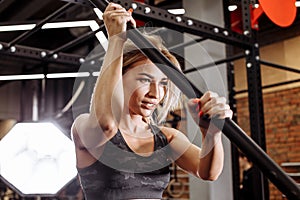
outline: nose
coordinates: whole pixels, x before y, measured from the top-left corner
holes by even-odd
[[[153,82],[150,83],[150,86],[148,94],[151,98],[154,98],[159,99],[160,97],[160,90],[159,85],[158,83],[153,81]]]

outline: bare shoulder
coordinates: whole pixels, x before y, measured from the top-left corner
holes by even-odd
[[[183,136],[184,134],[180,131],[176,129],[169,127],[162,126],[161,128],[160,126],[160,128],[163,133],[167,138],[168,142],[170,142],[174,139],[179,137],[177,136]]]
[[[75,150],[77,163],[76,164],[78,168],[84,168],[91,165],[92,164],[97,161],[97,157],[98,159],[101,155],[103,151],[103,147],[94,148],[90,149],[87,149],[83,143],[77,129],[78,125],[77,127],[75,124],[74,122],[71,129],[72,139],[75,145]]]
[[[75,124],[74,122],[71,128],[71,136],[76,148],[83,150],[84,148],[84,146],[78,134],[78,132]]]

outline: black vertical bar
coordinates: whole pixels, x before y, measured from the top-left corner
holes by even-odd
[[[264,120],[263,98],[262,95],[261,74],[259,61],[256,59],[259,59],[259,48],[254,46],[250,51],[248,56],[246,60],[247,73],[248,87],[248,97],[250,120],[250,124],[251,136],[254,141],[265,151],[266,151],[265,129]],[[254,174],[253,183],[256,196],[256,199],[260,200],[269,200],[269,188],[267,179],[263,175],[259,170],[254,164]]]
[[[233,190],[233,194],[234,200],[238,200],[239,198],[240,184],[240,172],[239,159],[239,155],[238,148],[234,145],[231,142],[231,150],[232,166],[232,170]],[[237,112],[235,94],[234,66],[232,63],[228,63],[230,64],[227,64],[227,75],[229,94],[229,104],[234,114],[232,118],[233,121],[237,122]],[[228,46],[227,52],[231,52],[232,48]]]
[[[263,100],[262,94],[261,75],[259,59],[259,50],[256,36],[255,31],[252,31],[251,27],[250,4],[250,0],[242,0],[241,3],[242,9],[243,27],[244,35],[252,37],[253,44],[250,50],[246,50],[248,56],[246,58],[247,77],[248,89],[248,100],[250,119],[250,124],[251,136],[254,141],[266,152],[265,131],[264,117]],[[254,196],[256,200],[269,200],[269,191],[268,182],[266,178],[254,163],[253,182]]]
[[[47,79],[46,74],[48,74],[48,64],[44,62],[42,62],[41,65],[43,65],[43,74],[45,75],[44,80],[43,78],[40,82],[41,86],[40,84],[40,101],[39,106],[40,104],[39,111],[39,117],[40,115],[42,120],[45,119],[46,115],[45,116],[46,110],[46,93]]]
[[[243,28],[243,33],[245,36],[252,37],[251,21],[250,10],[250,1],[248,0],[242,0],[241,3],[242,20]]]
[[[233,195],[233,199],[235,200],[239,200],[240,182],[240,175],[239,170],[240,172],[239,163],[239,156],[238,149],[232,142],[231,144],[231,152],[232,174],[232,179]],[[237,122],[237,112],[235,94],[235,81],[234,66],[232,62],[228,63],[227,61],[227,74],[228,90],[228,94],[229,104],[234,114],[232,118],[233,121]],[[223,0],[223,12],[225,28],[232,30],[231,29],[231,14],[229,10],[228,11],[229,4],[228,0]],[[226,45],[226,57],[232,56],[234,54],[233,51],[233,47],[229,45]]]

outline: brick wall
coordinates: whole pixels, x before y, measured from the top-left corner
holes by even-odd
[[[294,88],[285,90],[271,92],[263,94],[264,108],[265,123],[266,139],[267,153],[274,161],[280,165],[283,162],[300,162],[300,88]],[[249,120],[248,101],[247,97],[237,98],[237,111],[238,123],[241,128],[249,134],[250,132]],[[280,200],[284,199],[281,192],[270,182],[270,200]]]

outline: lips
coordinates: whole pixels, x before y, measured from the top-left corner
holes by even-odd
[[[142,105],[140,105],[144,108],[151,110],[155,109],[157,104],[156,102],[146,101],[142,101]]]

